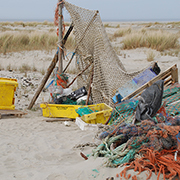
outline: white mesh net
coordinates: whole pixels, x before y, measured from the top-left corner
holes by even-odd
[[[129,73],[126,71],[123,65],[114,50],[107,35],[98,11],[94,11],[82,8],[69,3],[65,0],[65,7],[69,13],[74,26],[74,32],[76,44],[76,49],[75,47],[77,66],[77,72],[81,71],[87,67],[87,65],[91,64],[89,68],[80,76],[79,76],[77,80],[78,88],[85,86],[87,90],[90,84],[90,80],[93,72],[93,76],[92,91],[91,96],[94,103],[105,103],[111,106],[113,106],[112,98],[115,94],[116,90],[122,85],[128,81],[129,81],[135,76],[143,70],[137,72]]]

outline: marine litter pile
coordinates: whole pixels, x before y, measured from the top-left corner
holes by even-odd
[[[122,165],[126,165],[123,171],[116,175],[118,177],[123,177],[128,179],[132,176],[126,172],[129,168],[140,173],[143,171],[148,171],[147,180],[151,177],[152,171],[156,174],[158,180],[161,173],[162,173],[164,178],[172,179],[177,176],[180,178],[180,158],[179,154],[180,146],[180,86],[177,82],[176,84],[166,87],[163,92],[163,96],[160,102],[162,101],[162,105],[155,115],[152,116],[154,100],[146,101],[144,111],[140,113],[142,119],[133,123],[137,116],[138,111],[138,106],[142,105],[138,99],[127,100],[119,104],[114,108],[109,121],[110,126],[108,130],[101,133],[98,137],[103,141],[95,150],[94,148],[92,155],[95,157],[105,157],[106,162],[104,163],[109,167],[117,167]],[[158,91],[149,94],[157,97]],[[145,114],[150,115],[150,118],[144,119]],[[137,179],[137,177],[133,175],[132,179]],[[146,90],[144,94],[148,95]],[[159,83],[163,83],[158,81]]]
[[[45,104],[41,106],[44,112],[44,117],[64,117],[74,119],[80,116],[86,125],[100,123],[107,125],[108,130],[102,132],[98,137],[103,141],[98,147],[93,150],[91,155],[95,157],[105,157],[106,161],[105,164],[109,167],[117,167],[122,165],[126,165],[125,169],[116,175],[129,179],[131,174],[126,175],[127,169],[133,169],[140,172],[145,171],[149,172],[147,179],[151,177],[152,171],[156,174],[158,180],[162,172],[164,178],[172,179],[178,175],[180,179],[180,155],[179,157],[180,143],[180,86],[178,83],[177,65],[173,66],[159,75],[160,71],[156,63],[149,67],[132,73],[128,73],[116,54],[112,46],[106,33],[98,11],[91,11],[71,4],[63,0],[64,6],[69,13],[72,21],[75,40],[75,49],[71,58],[72,60],[75,55],[76,72],[77,76],[68,84],[68,79],[65,75],[67,67],[64,69],[62,74],[55,71],[54,81],[48,85],[53,103],[51,104]],[[72,92],[71,86],[76,79],[78,89]],[[136,175],[131,179],[137,179]],[[81,105],[88,105],[82,108]],[[78,100],[83,97],[82,101]],[[94,110],[90,109],[92,106]]]

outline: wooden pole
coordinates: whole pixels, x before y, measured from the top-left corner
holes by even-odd
[[[93,65],[92,69],[90,83],[88,93],[87,100],[86,101],[86,105],[88,105],[89,99],[91,92],[91,85],[93,81],[94,67]]]
[[[77,78],[79,76],[87,69],[89,68],[92,63],[88,65],[84,68],[86,69],[84,69],[76,75],[76,76],[67,87],[68,88],[72,85]]]
[[[44,77],[41,82],[41,83],[33,97],[27,109],[31,109],[33,106],[38,97],[45,85],[48,79],[56,65],[58,61],[58,51],[57,51],[47,71]],[[65,43],[66,43],[67,39],[73,28],[73,26],[70,26],[65,36],[64,37],[62,43],[63,41],[63,47]]]
[[[62,58],[63,50],[62,47],[63,49],[62,42],[62,30],[63,32],[62,23],[62,16],[63,18],[62,12],[62,8],[63,4],[62,0],[59,0],[59,39],[58,37],[60,47],[58,56],[59,58],[58,57],[59,63],[59,73],[61,74],[63,71],[63,63]]]
[[[35,102],[43,88],[47,81],[51,73],[56,65],[56,64],[58,60],[58,50],[54,57],[48,69],[48,70],[45,75],[41,82],[41,83],[33,97],[27,109],[31,109],[33,106]]]
[[[64,74],[66,71],[73,59],[75,54],[75,52],[73,52],[73,53],[70,60],[69,61],[67,65],[63,71]]]

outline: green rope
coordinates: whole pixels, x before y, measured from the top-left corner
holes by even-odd
[[[125,158],[119,160],[117,159],[118,160],[113,160],[113,162],[112,163],[117,166],[118,165],[123,164],[129,162],[129,161],[134,159],[135,153],[138,151],[134,149],[130,149],[132,150],[128,150],[130,151],[126,154],[127,155],[123,157]]]

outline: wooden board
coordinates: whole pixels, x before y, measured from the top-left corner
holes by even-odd
[[[166,86],[171,84],[174,83],[178,82],[178,69],[176,64],[174,65],[165,71],[161,73],[148,82],[144,84],[144,85],[140,87],[135,91],[122,99],[122,101],[135,97],[139,96],[143,91],[145,89],[148,87],[149,87],[155,82],[160,79],[164,80],[164,85]]]
[[[69,118],[54,118],[52,119],[48,118],[48,119],[43,120],[47,122],[52,122],[65,121],[73,121],[73,119]]]
[[[4,110],[0,109],[0,120],[2,116],[11,115],[19,117],[22,117],[22,115],[28,114],[23,112],[19,110],[14,109],[16,110]]]

